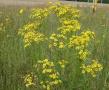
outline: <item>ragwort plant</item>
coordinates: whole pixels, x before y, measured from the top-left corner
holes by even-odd
[[[80,16],[79,14],[79,10],[78,10],[70,5],[64,5],[58,2],[59,3],[52,4],[50,5],[46,8],[40,8],[32,9],[30,13],[30,21],[25,25],[21,28],[19,30],[19,34],[22,38],[23,37],[24,44],[24,48],[26,48],[30,47],[33,43],[34,42],[37,44],[41,44],[41,42],[47,42],[47,44],[49,51],[57,52],[63,50],[67,49],[68,50],[73,50],[79,63],[79,67],[81,71],[84,75],[91,75],[92,77],[96,77],[99,72],[103,69],[103,67],[96,58],[92,57],[90,49],[87,48],[90,46],[90,43],[94,43],[93,42],[96,37],[95,33],[90,30],[89,29],[83,32],[79,30],[81,30],[81,25],[78,20]],[[27,87],[36,85],[32,77],[32,76],[36,75],[39,83],[38,83],[40,87],[41,90],[43,89],[48,90],[52,90],[59,86],[63,84],[63,79],[60,77],[63,77],[62,70],[63,69],[67,68],[65,63],[69,63],[70,66],[69,60],[57,60],[55,63],[55,60],[48,59],[52,57],[49,57],[48,55],[47,59],[41,60],[38,61],[36,65],[36,71],[34,71],[32,75],[28,74],[29,75],[24,76],[24,82],[26,86]],[[56,31],[54,33],[54,31],[48,36],[41,32],[40,29],[45,19],[46,19],[51,15],[57,18],[59,22],[58,21],[58,26]],[[92,62],[89,64],[87,64],[88,61]],[[65,58],[67,57],[61,56]],[[59,66],[60,64],[60,67],[57,67]]]

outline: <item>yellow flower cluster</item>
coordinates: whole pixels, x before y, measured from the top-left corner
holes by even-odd
[[[63,20],[63,19],[59,22],[61,23],[61,27],[58,28],[59,31],[63,34],[74,32],[78,30],[80,30],[80,25],[78,21],[76,20]]]
[[[67,41],[68,37],[65,35],[69,33],[69,34],[78,30],[80,30],[80,26],[81,27],[77,19],[75,19],[79,17],[79,10],[76,9],[70,5],[62,5],[62,4],[58,2],[59,3],[56,3],[48,8],[49,12],[52,14],[54,14],[58,17],[59,21],[59,28],[58,26],[57,31],[60,33],[56,34],[55,33],[51,34],[51,35],[49,39],[50,41],[49,47],[51,48],[52,47],[57,47],[61,49],[66,47],[67,45]]]
[[[18,33],[23,36],[24,40],[24,47],[26,47],[30,46],[32,42],[37,42],[38,43],[45,40],[45,37],[43,36],[46,36],[38,31],[39,27],[44,19],[44,18],[48,16],[49,12],[48,13],[48,9],[44,8],[45,9],[38,8],[36,9],[32,9],[30,15],[30,21],[32,21],[23,26],[24,27],[20,29]],[[24,12],[23,11],[22,8],[19,12],[20,13]]]
[[[94,39],[95,34],[93,33],[95,32],[89,31],[84,31],[86,32],[82,32],[81,35],[77,36],[73,36],[70,38],[69,45],[67,46],[72,47],[76,47],[76,49],[79,49],[87,47],[89,42],[90,42],[91,39]]]
[[[32,9],[32,11],[30,17],[31,19],[42,20],[49,15],[49,12],[47,8],[41,9],[42,8],[38,8],[36,9]]]
[[[21,29],[20,30],[21,33],[20,33],[24,38],[25,47],[30,46],[33,41],[40,42],[38,41],[42,41],[42,39],[38,39],[40,38],[38,37],[43,38],[44,35],[40,34],[42,33],[36,33],[39,31],[36,31],[39,27],[45,18],[49,16],[50,15],[54,14],[59,18],[60,26],[58,29],[58,31],[62,34],[56,35],[56,37],[58,41],[54,40],[56,39],[51,39],[51,36],[52,38],[53,34],[51,34],[50,39],[50,43],[49,47],[56,46],[59,48],[63,48],[65,47],[65,43],[63,39],[61,38],[66,37],[63,35],[69,32],[74,31],[75,31],[80,29],[80,25],[77,19],[75,19],[79,17],[79,10],[76,9],[70,5],[63,5],[59,2],[55,2],[57,3],[53,4],[46,8],[40,8],[32,9],[31,13],[30,14],[30,20],[33,21],[28,23],[30,24],[24,25],[25,26]],[[19,12],[20,13],[24,12],[23,11],[22,8]],[[52,40],[52,44],[51,42]]]
[[[69,40],[68,47],[71,48],[75,48],[78,52],[79,58],[82,60],[86,60],[87,58],[90,54],[90,52],[87,48],[87,47],[92,40],[94,39],[95,35],[95,33],[91,31],[88,30],[84,32],[79,33],[81,34],[79,35],[74,35],[76,36],[73,35]]]
[[[38,43],[42,41],[44,41],[44,35],[42,33],[36,32],[27,32],[24,36],[24,40],[25,46],[24,47],[30,46],[32,42],[34,42]]]
[[[64,40],[68,39],[62,34],[57,34],[53,33],[53,35],[52,33],[49,39],[50,41],[49,48],[53,47],[64,48],[65,47],[65,43]]]
[[[69,7],[68,7],[64,5],[63,7],[60,3],[60,7],[59,5],[54,8],[56,9],[54,9],[57,16],[60,17],[64,15],[68,12]]]
[[[70,17],[74,18],[78,18],[79,16],[79,10],[76,9],[70,5],[64,5],[59,2],[57,3],[56,3],[53,5],[49,7],[49,10],[53,11],[53,13],[54,13],[58,16],[56,17],[63,18],[63,17],[66,18],[64,17],[68,18],[68,17],[72,18]]]
[[[60,76],[59,72],[55,69],[55,64],[51,61],[47,59],[40,61],[38,61],[38,63],[37,67],[39,71],[38,72],[42,71],[41,72],[40,75],[42,75],[44,77],[43,80],[42,79],[40,83],[43,88],[47,90],[51,90],[52,87],[62,83],[61,79],[60,81]],[[38,66],[39,66],[39,67],[38,68]]]
[[[83,50],[81,49],[78,54],[79,54],[79,58],[82,60],[86,60],[89,55],[90,55],[90,52],[86,49],[87,50]]]
[[[23,38],[24,42],[24,47],[26,47],[30,46],[32,42],[34,42],[38,43],[42,41],[44,41],[44,34],[43,34],[39,32],[38,33],[38,29],[37,31],[39,25],[41,24],[35,22],[33,23],[29,23],[25,25],[24,26],[22,29],[20,29],[18,33],[23,36],[24,40]]]
[[[83,64],[81,68],[82,68],[82,72],[83,74],[86,73],[90,74],[94,77],[96,77],[96,74],[102,70],[103,68],[103,66],[97,61],[99,60],[92,60],[92,64],[88,65]]]
[[[26,87],[34,86],[35,85],[34,78],[33,74],[31,73],[32,74],[28,74],[23,77],[24,79],[24,83]]]
[[[69,5],[62,5],[61,3],[57,3],[59,4],[54,5],[49,8],[50,11],[51,9],[51,12],[57,16],[59,20],[59,27],[57,29],[59,33],[60,34],[54,34],[56,33],[51,34],[50,39],[49,37],[50,42],[49,46],[50,48],[53,47],[61,48],[61,49],[66,47],[67,45],[67,47],[76,49],[77,53],[77,57],[78,56],[80,60],[85,61],[86,61],[91,53],[90,52],[87,48],[88,47],[90,42],[95,38],[95,33],[89,30],[87,30],[84,32],[80,32],[80,36],[77,31],[81,29],[81,26],[78,20],[79,16],[80,16],[79,14],[79,10],[76,9]],[[65,68],[64,67],[64,64],[63,66],[62,62],[60,62],[61,67]],[[59,35],[63,36],[61,37],[57,36]]]
[[[23,35],[28,32],[31,31],[35,31],[36,30],[37,32],[38,27],[40,24],[41,23],[33,22],[31,23],[27,23],[27,24],[23,26],[23,29],[22,27],[18,33],[19,34]]]
[[[90,65],[86,65],[84,64],[85,62],[88,58],[90,54],[90,51],[86,48],[88,48],[89,44],[95,37],[95,33],[89,30],[87,30],[84,32],[79,32],[77,31],[81,29],[81,26],[78,20],[79,16],[79,10],[76,9],[69,5],[62,5],[61,3],[57,3],[47,8],[43,8],[32,9],[30,16],[30,18],[29,18],[31,22],[27,23],[29,24],[24,25],[22,29],[20,29],[19,34],[23,36],[25,47],[29,46],[34,42],[38,43],[45,40],[45,35],[39,32],[38,30],[42,24],[44,19],[46,19],[49,15],[53,16],[57,18],[59,22],[58,24],[57,31],[54,33],[50,34],[49,38],[47,39],[49,43],[49,48],[53,48],[55,47],[61,49],[67,47],[67,49],[75,48],[73,49],[76,50],[77,56],[83,61],[82,64],[82,73],[88,73],[92,75],[94,77],[96,76],[97,72],[102,70],[102,65],[96,60],[92,60],[93,63]],[[61,74],[57,71],[56,66],[58,64],[54,64],[51,60],[45,59],[43,60],[38,61],[37,66],[37,71],[39,75],[38,79],[43,89],[50,90],[55,86],[57,86],[62,83],[61,79],[60,78]],[[57,62],[61,69],[64,69],[66,65],[68,62],[64,60],[59,60],[61,61]],[[25,86],[35,85],[32,82],[32,77],[31,79],[29,75],[25,81],[26,82],[30,83]]]
[[[60,66],[60,67],[64,69],[66,64],[69,63],[65,60],[62,60],[58,62]]]

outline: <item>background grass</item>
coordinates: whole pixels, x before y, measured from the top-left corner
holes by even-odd
[[[81,16],[80,18],[80,22],[82,26],[81,30],[85,30],[83,29],[88,28],[93,31],[96,32],[96,39],[94,43],[93,48],[91,48],[93,57],[94,57],[98,58],[103,65],[104,69],[102,71],[96,78],[92,78],[88,76],[85,76],[80,73],[79,64],[73,54],[72,50],[68,50],[66,49],[62,51],[56,50],[58,51],[57,53],[49,51],[48,47],[47,46],[47,42],[44,42],[44,43],[40,45],[36,45],[34,44],[28,48],[24,49],[23,44],[22,38],[17,35],[19,27],[22,27],[28,20],[28,12],[29,8],[25,10],[27,10],[24,14],[20,16],[18,12],[20,8],[16,7],[1,7],[0,10],[0,23],[4,23],[6,27],[4,31],[0,31],[0,90],[40,90],[37,88],[32,87],[30,88],[26,88],[23,83],[22,78],[21,78],[24,74],[33,70],[33,66],[36,62],[38,60],[42,60],[46,58],[49,58],[54,60],[58,60],[63,58],[63,55],[65,60],[69,60],[70,63],[73,63],[70,66],[68,65],[65,71],[65,73],[63,77],[63,85],[56,89],[54,90],[109,90],[109,54],[109,26],[109,13],[108,9],[104,8],[98,8],[96,12],[94,13],[93,14],[90,8],[77,8],[80,9]],[[54,17],[50,17],[46,20],[45,20],[43,25],[41,28],[42,32],[48,35],[53,31],[57,30],[56,29],[57,24],[56,19],[52,18]]]

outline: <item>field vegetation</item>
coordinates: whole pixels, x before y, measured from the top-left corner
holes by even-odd
[[[50,2],[47,7],[40,7],[32,8],[34,7],[29,8],[25,7],[0,7],[0,90],[109,90],[109,54],[109,25],[109,11],[105,7],[99,8],[93,14],[91,7],[74,7],[70,5],[64,5],[58,2],[54,4]]]

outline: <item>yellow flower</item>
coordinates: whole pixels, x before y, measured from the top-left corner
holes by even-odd
[[[24,76],[24,82],[26,87],[33,86],[36,84],[33,82],[33,77],[35,77],[31,74],[28,74]]]
[[[43,88],[46,89],[46,85],[42,85]]]
[[[62,60],[58,62],[61,68],[65,68],[65,66],[68,62],[64,60]]]
[[[47,85],[47,90],[51,90],[50,87],[50,85]]]
[[[86,59],[90,53],[88,50],[80,50],[79,53],[79,58],[82,60],[86,60]]]
[[[54,62],[53,62],[48,59],[43,59],[45,60],[38,61],[38,63],[37,68],[38,68],[38,72],[41,72],[40,75],[44,76],[44,79],[40,78],[42,79],[40,83],[44,89],[51,90],[52,87],[61,83],[63,82],[60,80],[60,75],[58,71],[56,70]],[[38,67],[38,66],[39,66],[40,67]]]
[[[55,80],[51,82],[52,84],[56,85],[62,82],[59,81],[61,80]]]
[[[19,12],[19,14],[22,14],[24,11],[24,9],[20,9]]]
[[[40,8],[34,8],[36,9],[32,9],[30,17],[32,19],[42,20],[41,21],[46,17],[47,17],[49,13],[47,8],[42,9]]]
[[[59,42],[59,48],[64,48],[64,43],[63,42]]]
[[[86,47],[91,40],[94,39],[94,32],[88,31],[84,32],[82,32],[81,35],[77,36],[73,36],[70,38],[69,45],[67,46],[71,47],[75,47],[74,46],[76,47],[78,46],[82,47]]]
[[[92,77],[96,77],[96,74],[102,70],[103,68],[103,66],[97,61],[99,60],[92,60],[92,63],[89,65],[87,65],[83,64],[81,68],[82,68],[82,72],[83,74],[87,73],[92,75]]]
[[[30,46],[32,42],[34,42],[38,43],[42,41],[44,41],[44,35],[38,32],[30,32],[32,31],[25,33],[24,38],[24,43],[25,43],[24,47]]]
[[[64,20],[63,22],[63,18],[62,20],[60,20],[61,25],[62,23],[61,27],[58,28],[59,31],[63,34],[65,34],[73,32],[80,30],[80,26],[81,27],[78,21],[76,20]]]
[[[59,78],[58,77],[56,73],[52,73],[54,74],[50,74],[49,77],[53,79]]]

